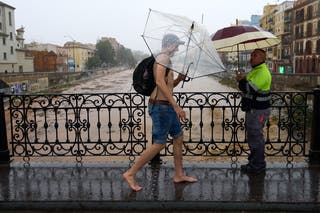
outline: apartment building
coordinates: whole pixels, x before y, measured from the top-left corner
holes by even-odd
[[[268,5],[264,7],[264,13],[260,20],[261,27],[275,34],[281,41],[279,45],[267,49],[268,64],[271,68],[272,72],[283,73],[320,73],[320,0],[298,0],[296,1],[286,1],[278,5]]]
[[[274,17],[274,22],[273,31],[276,36],[281,40],[280,44],[274,48],[275,51],[273,57],[273,61],[274,72],[281,73],[292,73],[293,71],[292,63],[291,59],[292,51],[292,44],[291,46],[292,40],[292,12],[294,1],[285,1],[275,7],[273,11]]]
[[[261,28],[274,34],[274,18],[275,8],[278,6],[275,4],[271,4],[273,5],[268,5],[264,6],[263,13],[263,14],[260,19],[260,24]],[[274,58],[275,59],[277,51],[276,51],[275,47],[271,47],[266,49],[267,59],[267,64],[271,71],[273,71],[275,70],[273,62]]]
[[[24,32],[24,28],[22,27],[16,30],[15,29],[15,19],[14,12],[15,8],[11,6],[0,1],[0,73],[28,72],[33,72],[33,58],[24,48],[24,37],[23,39]]]
[[[292,42],[293,48],[293,64],[295,73],[320,73],[320,0],[299,0],[294,3],[293,10],[293,38]]]
[[[0,2],[0,72],[14,72],[15,68],[15,66],[17,63],[16,43],[15,28],[15,19],[14,12],[15,8],[2,2]]]
[[[67,64],[68,62],[68,50],[61,46],[53,44],[48,43],[44,43],[32,42],[30,43],[25,45],[26,49],[33,51],[46,52],[48,53],[45,53],[49,56],[50,55],[51,58],[53,54],[48,54],[50,52],[54,52],[52,53],[56,54],[56,70],[52,70],[51,68],[55,66],[50,66],[50,71],[67,72],[68,70]],[[40,67],[42,66],[38,65],[35,64],[35,67]],[[35,63],[39,60],[34,60]],[[42,70],[40,71],[44,71],[46,70]]]
[[[71,68],[70,65],[72,65],[72,63],[74,63],[75,71],[74,69],[75,72],[84,71],[86,68],[86,64],[88,60],[89,57],[93,57],[94,55],[95,49],[95,45],[87,44],[83,44],[79,42],[73,41],[71,42],[67,42],[64,44],[64,48],[66,48],[68,53],[69,63],[69,69]]]

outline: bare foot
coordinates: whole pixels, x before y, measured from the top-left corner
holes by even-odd
[[[191,177],[187,176],[183,175],[185,176],[175,176],[174,179],[174,183],[182,183],[184,182],[193,183],[198,181],[198,179]]]
[[[126,180],[133,191],[139,191],[143,188],[139,186],[136,182],[134,178],[134,176],[128,175],[126,171],[123,175],[123,178]]]

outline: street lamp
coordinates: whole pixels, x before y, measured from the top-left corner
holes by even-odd
[[[70,36],[65,36],[63,37],[70,38],[72,40],[73,46],[73,60],[74,66],[73,64],[74,68],[74,73],[76,68],[75,57],[75,39],[74,39]]]

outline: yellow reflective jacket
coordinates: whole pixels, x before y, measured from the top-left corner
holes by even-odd
[[[270,91],[272,77],[266,63],[263,63],[259,65],[254,67],[248,74],[246,77],[246,79],[256,90],[257,91]]]
[[[245,79],[239,80],[239,89],[243,92],[242,105],[242,111],[248,111],[252,109],[265,109],[270,107],[270,101],[271,99],[270,90],[272,78],[271,74],[266,64],[262,63],[254,67],[248,74]]]

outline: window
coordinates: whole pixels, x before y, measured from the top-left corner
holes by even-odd
[[[312,36],[312,23],[308,23],[307,26],[307,35],[308,37]]]
[[[315,73],[316,71],[316,58],[312,58],[311,67],[311,72]]]
[[[2,30],[2,23],[0,21],[0,30]],[[0,16],[1,16],[1,15],[0,14]]]
[[[6,60],[7,60],[7,54],[5,53],[3,53],[3,59]]]
[[[3,40],[3,45],[6,45],[6,38],[1,39]]]
[[[14,53],[14,50],[12,45],[11,47],[11,55],[15,54]]]
[[[313,7],[312,6],[308,6],[307,11],[307,18],[308,20],[312,19],[312,13]]]
[[[13,40],[13,35],[11,31],[10,34],[10,40]]]
[[[296,26],[295,31],[295,38],[298,39],[299,37],[299,28],[300,27]]]
[[[10,11],[8,15],[9,17],[9,25],[12,26],[12,18],[11,13]]]
[[[318,41],[317,39],[316,46],[316,53],[319,54],[320,54],[320,38]]]
[[[312,52],[312,42],[311,41],[307,41],[306,44],[306,54],[311,54]]]
[[[303,52],[303,42],[299,42],[299,54],[301,54],[302,56]]]

